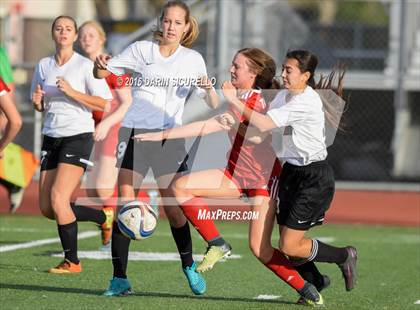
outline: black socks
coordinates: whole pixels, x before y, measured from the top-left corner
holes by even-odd
[[[120,278],[127,278],[126,272],[127,268],[129,248],[130,242],[131,240],[122,234],[116,222],[113,223],[112,240],[111,244],[112,260],[114,271],[113,276]]]
[[[312,239],[312,247],[311,254],[308,260],[312,261],[320,262],[324,262],[340,264],[344,262],[347,258],[348,254],[346,248],[340,248],[336,247],[323,243],[316,239]]]
[[[106,219],[106,217],[105,213],[101,210],[96,209],[74,204],[75,203],[70,203],[72,209],[77,221],[81,222],[85,221],[89,221],[94,222],[100,225],[104,223]]]
[[[75,221],[69,224],[61,225],[58,224],[58,233],[60,238],[64,253],[66,259],[73,263],[79,264],[77,253],[77,235],[78,229],[77,222]]]
[[[171,231],[179,252],[182,264],[182,268],[191,267],[193,264],[192,247],[192,243],[190,231],[188,221],[187,221],[185,225],[179,228],[175,228],[171,226]]]

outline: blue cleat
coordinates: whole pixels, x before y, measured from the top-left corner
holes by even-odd
[[[114,277],[110,282],[110,284],[108,288],[103,294],[105,296],[123,296],[132,294],[131,286],[128,280],[128,279]]]
[[[189,286],[194,294],[197,295],[203,295],[206,291],[206,283],[204,279],[196,270],[196,264],[195,261],[191,267],[182,268],[184,273],[187,278]]]

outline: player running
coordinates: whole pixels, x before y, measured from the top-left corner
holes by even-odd
[[[73,45],[77,38],[77,24],[71,16],[59,16],[52,23],[52,37],[54,41],[56,51],[54,55],[41,59],[37,66],[33,77],[31,91],[33,105],[37,111],[44,112],[43,139],[41,154],[41,171],[39,183],[39,203],[42,214],[47,218],[56,220],[58,227],[58,232],[64,252],[64,260],[54,268],[49,269],[50,273],[62,274],[67,273],[78,273],[83,270],[77,254],[77,220],[90,220],[102,225],[106,220],[106,214],[101,210],[97,210],[84,207],[72,210],[70,202],[71,195],[79,184],[82,176],[87,167],[93,164],[90,160],[90,156],[93,144],[94,123],[91,110],[104,110],[113,97],[105,81],[95,79],[92,73],[93,62],[73,51]]]

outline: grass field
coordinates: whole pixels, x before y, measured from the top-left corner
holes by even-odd
[[[54,252],[60,252],[61,248],[59,242],[4,252],[5,246],[26,242],[57,237],[56,224],[41,217],[23,216],[0,216],[0,304],[2,309],[163,309],[171,308],[184,309],[298,309],[303,307],[295,305],[297,294],[257,261],[247,248],[247,223],[219,222],[220,230],[233,246],[234,254],[242,255],[240,259],[233,259],[215,266],[214,270],[205,274],[208,289],[205,296],[196,297],[190,292],[178,261],[133,261],[129,263],[128,276],[135,292],[133,296],[113,298],[102,297],[101,294],[107,286],[112,273],[111,260],[82,259],[84,272],[76,275],[50,275],[45,270],[59,262],[60,258],[50,256]],[[335,265],[319,264],[320,270],[331,276],[332,284],[323,294],[328,309],[420,309],[420,305],[414,305],[420,298],[420,228],[411,228],[329,224],[313,230],[314,235],[326,238],[333,244],[343,246],[351,243],[357,247],[359,254],[359,283],[353,292],[346,292],[339,270]],[[177,252],[167,222],[162,219],[154,236],[142,242],[132,242],[131,251],[152,252]],[[93,236],[79,241],[79,251],[96,251],[99,247],[99,236]],[[194,253],[202,254],[206,248],[198,234],[193,232]],[[79,232],[97,230],[93,224],[79,224]],[[258,295],[268,295],[279,296],[273,300],[257,300]],[[277,238],[277,231],[272,238],[274,243]]]

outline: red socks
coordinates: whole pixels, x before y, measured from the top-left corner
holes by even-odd
[[[214,239],[219,237],[220,235],[216,226],[211,218],[211,212],[209,208],[201,197],[195,197],[180,205],[181,209],[182,209],[184,214],[203,238],[208,242]]]
[[[302,289],[305,283],[305,282],[300,275],[291,264],[284,254],[279,251],[280,250],[275,249],[271,260],[264,265],[268,268],[279,277],[283,280],[289,285],[295,289],[298,290]]]

